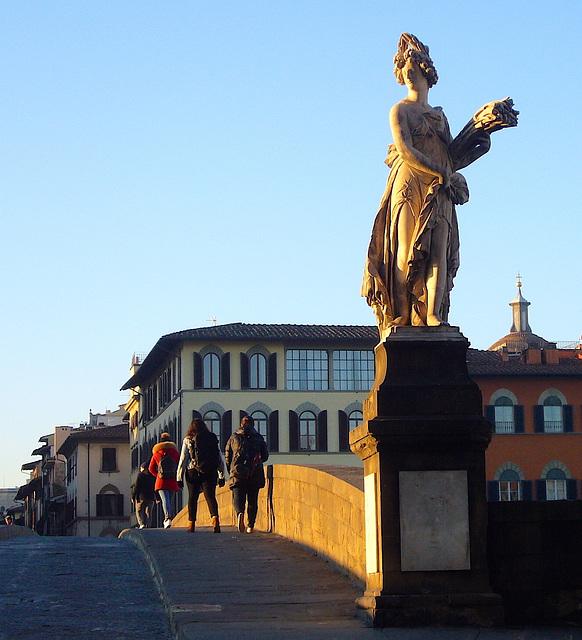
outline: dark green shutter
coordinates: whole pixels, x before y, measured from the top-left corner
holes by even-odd
[[[268,359],[267,384],[267,388],[270,390],[277,390],[277,353],[271,353]]]
[[[544,433],[544,420],[543,405],[534,405],[533,409],[534,413],[534,431],[537,433]]]
[[[246,390],[250,388],[249,377],[249,359],[245,353],[240,353],[241,382],[241,389]]]
[[[279,452],[279,433],[278,414],[278,410],[271,412],[268,419],[268,444],[270,452]]]
[[[297,413],[293,410],[289,410],[289,448],[291,452],[299,451],[299,418]]]
[[[573,405],[563,405],[563,418],[564,432],[573,432]]]
[[[232,434],[232,411],[230,410],[224,413],[221,418],[221,446],[222,450],[224,450],[229,439]]]
[[[499,501],[499,482],[495,481],[487,481],[487,490],[488,498],[487,498],[489,502],[495,502]]]
[[[566,479],[566,496],[568,500],[577,500],[577,479]]]
[[[346,412],[340,409],[338,412],[339,438],[339,452],[350,452],[349,441],[349,425],[348,416]]]
[[[239,415],[239,422],[242,422],[242,419],[249,414],[246,411],[242,410],[240,410]]]
[[[546,485],[546,481],[538,478],[535,482],[536,488],[536,497],[538,501],[547,501]]]
[[[524,433],[524,405],[514,405],[514,417],[515,433]]]
[[[533,489],[531,480],[525,480],[521,482],[521,499],[524,501],[532,501],[532,489]]]
[[[230,353],[224,353],[221,360],[220,375],[220,388],[224,390],[230,389]]]
[[[317,417],[317,451],[324,452],[328,451],[327,415],[327,411],[324,410],[319,413]]]
[[[495,425],[495,409],[494,405],[486,405],[484,408],[484,412],[485,418],[491,422]]]
[[[194,389],[199,389],[203,388],[203,374],[202,359],[199,353],[195,352],[193,355],[193,367]]]

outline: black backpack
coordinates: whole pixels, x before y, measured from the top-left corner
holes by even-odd
[[[194,469],[201,474],[211,474],[216,472],[219,466],[220,460],[220,456],[217,435],[210,431],[200,431],[187,440],[191,458],[194,463]]]
[[[164,451],[160,460],[158,464],[158,478],[163,479],[176,479],[177,471],[177,464],[174,458],[170,455],[169,451]]]
[[[239,446],[234,454],[230,469],[230,474],[240,480],[248,480],[253,476],[261,459],[260,446],[257,438],[244,434],[238,434]]]

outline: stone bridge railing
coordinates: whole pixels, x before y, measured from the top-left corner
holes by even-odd
[[[364,586],[366,582],[363,475],[363,470],[357,467],[327,466],[268,465],[265,469],[268,483],[259,496],[259,513],[256,525],[257,530],[272,532],[289,539],[333,564],[338,570],[360,586]],[[235,516],[232,506],[232,495],[227,483],[225,488],[217,490],[217,497],[221,522],[225,525],[235,525]],[[202,494],[199,504],[197,525],[210,525],[208,510]],[[187,507],[174,520],[175,526],[187,526]],[[183,497],[187,500],[187,489]]]

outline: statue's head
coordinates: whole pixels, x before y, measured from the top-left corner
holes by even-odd
[[[394,73],[399,84],[404,85],[405,83],[402,70],[408,60],[418,64],[428,83],[429,88],[436,84],[438,80],[438,74],[429,53],[429,47],[420,42],[413,34],[403,33],[400,38],[398,47],[398,51],[394,58],[395,67]]]

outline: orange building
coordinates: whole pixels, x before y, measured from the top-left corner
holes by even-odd
[[[485,415],[495,424],[495,432],[486,455],[486,467],[489,501],[575,499],[581,494],[582,468],[582,351],[580,342],[568,345],[549,342],[532,332],[528,320],[528,302],[521,296],[521,283],[518,279],[518,295],[511,305],[513,309],[513,323],[510,333],[490,347],[488,351],[469,350],[468,357],[469,372],[482,391]]]

